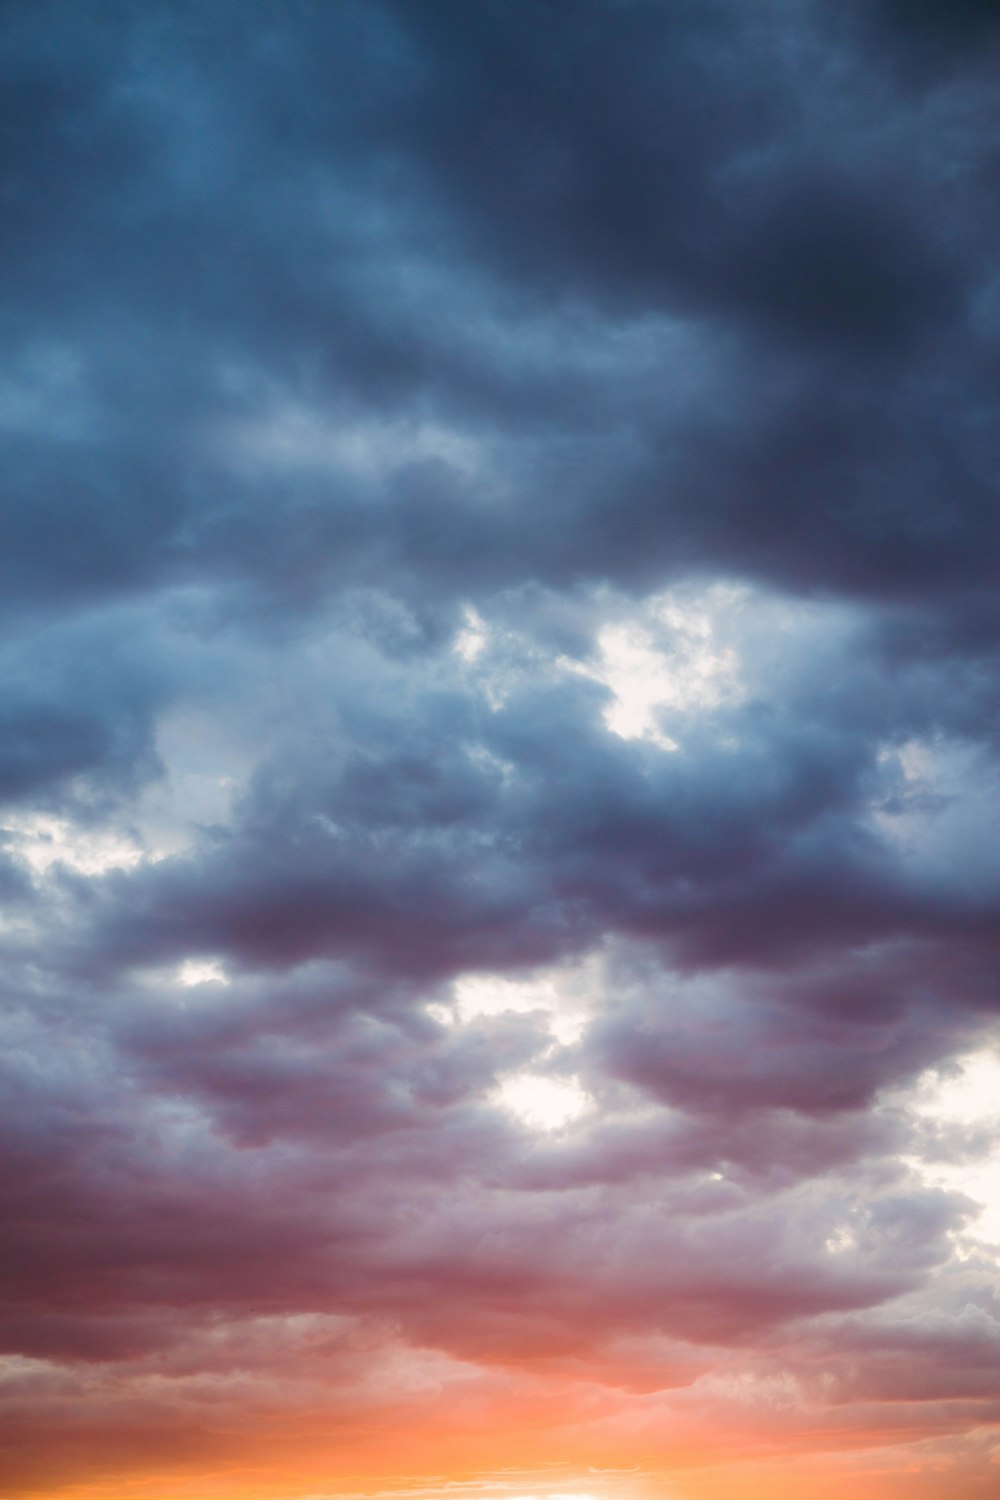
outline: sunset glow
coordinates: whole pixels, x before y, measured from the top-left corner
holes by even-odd
[[[3,361],[0,371],[0,1018],[0,1500],[991,1500],[1000,1490],[1000,264],[996,196],[1000,8],[983,0],[8,0],[0,9]]]

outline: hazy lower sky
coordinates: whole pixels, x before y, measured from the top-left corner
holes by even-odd
[[[0,993],[3,997],[0,1494],[22,1500],[976,1500],[1000,1480],[1000,716],[1000,199],[1000,11],[983,0],[8,0],[0,13],[3,360],[0,366]]]

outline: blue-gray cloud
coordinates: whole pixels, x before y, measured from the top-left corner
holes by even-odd
[[[0,513],[0,842],[5,1232],[13,1270],[0,1325],[6,1351],[47,1364],[11,1402],[8,1490],[51,1489],[176,1448],[188,1399],[148,1396],[147,1375],[229,1368],[203,1328],[269,1378],[300,1351],[301,1319],[351,1319],[343,1381],[394,1340],[494,1368],[600,1368],[615,1390],[672,1390],[717,1361],[800,1381],[818,1411],[842,1401],[879,1443],[887,1402],[905,1402],[912,1433],[966,1433],[996,1418],[989,1258],[957,1171],[983,1156],[991,1127],[928,1124],[913,1080],[987,1044],[996,1031],[998,523],[994,6],[568,2],[72,5],[9,3],[3,17],[4,504]],[[527,1129],[502,1090],[523,1075],[572,1092],[580,1111],[561,1133]],[[136,1395],[88,1394],[61,1456],[38,1451],[74,1383],[105,1377]],[[493,1011],[461,1011],[468,975],[500,987]],[[207,1431],[190,1437],[185,1459],[217,1462],[225,1444]]]

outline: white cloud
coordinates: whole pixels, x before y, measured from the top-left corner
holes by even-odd
[[[654,596],[640,613],[608,621],[598,630],[596,661],[588,664],[561,657],[560,666],[604,684],[614,696],[603,714],[607,729],[625,739],[643,739],[669,752],[680,749],[678,741],[661,727],[661,710],[673,709],[680,713],[709,710],[743,695],[735,649],[718,641],[717,615],[739,598],[739,591],[718,584],[698,596],[680,591]]]
[[[458,976],[452,986],[452,1004],[431,1006],[435,1018],[447,1024],[469,1024],[480,1017],[514,1013],[541,1013],[555,1045],[569,1046],[577,1042],[583,1034],[604,989],[603,958],[599,952],[578,964],[548,968],[518,979],[492,973],[472,972]]]
[[[510,1074],[501,1081],[495,1096],[498,1103],[528,1128],[540,1131],[556,1131],[583,1115],[591,1105],[591,1099],[575,1078],[562,1079],[527,1073]]]
[[[463,629],[456,636],[453,649],[465,662],[472,662],[479,656],[487,644],[488,628],[480,614],[472,606],[466,606],[463,613],[465,622]]]
[[[219,962],[215,960],[198,960],[192,959],[184,962],[178,970],[177,979],[183,987],[191,987],[207,984],[219,984],[228,986],[231,982]]]
[[[948,1070],[928,1070],[898,1101],[921,1121],[937,1128],[931,1140],[942,1132],[966,1131],[972,1136],[963,1161],[939,1160],[929,1146],[922,1152],[906,1159],[928,1184],[962,1192],[981,1206],[978,1216],[959,1239],[1000,1245],[1000,1049],[987,1046],[962,1056]]]
[[[52,817],[44,814],[7,814],[4,831],[9,837],[9,849],[26,861],[34,874],[43,875],[56,863],[81,874],[99,875],[116,868],[133,869],[144,857],[144,850],[132,837],[118,829],[81,825],[69,819]]]

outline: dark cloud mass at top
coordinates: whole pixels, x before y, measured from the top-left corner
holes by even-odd
[[[510,1370],[603,1387],[631,1438],[592,1455],[651,1455],[677,1431],[732,1431],[731,1456],[819,1448],[838,1422],[858,1449],[908,1445],[956,1494],[991,1472],[981,1444],[999,1415],[994,1176],[1000,802],[998,103],[1000,13],[995,5],[784,0],[363,0],[7,2],[0,17],[3,368],[0,372],[0,844],[5,1240],[3,1493],[54,1496],[71,1484],[227,1462],[227,1431],[262,1454],[292,1408],[311,1432],[405,1424],[450,1399],[444,1374],[406,1385],[406,1360],[468,1361],[481,1410],[508,1410]],[[533,1123],[531,1098],[567,1107]]]

